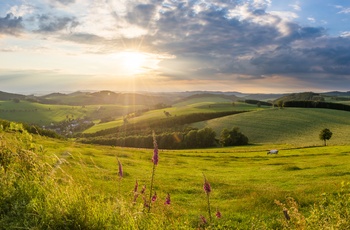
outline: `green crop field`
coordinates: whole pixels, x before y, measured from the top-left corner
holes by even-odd
[[[262,143],[291,144],[297,146],[306,146],[323,145],[318,136],[321,130],[328,127],[333,133],[332,139],[328,142],[335,144],[348,144],[350,141],[350,127],[349,112],[343,111],[323,109],[286,108],[282,109],[272,108],[271,109],[259,110],[210,120],[193,124],[193,126],[198,128],[209,127],[213,128],[219,136],[222,129],[226,128],[239,127],[242,132],[248,137],[251,143]]]

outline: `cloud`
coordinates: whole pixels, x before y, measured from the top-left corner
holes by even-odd
[[[34,31],[36,32],[43,33],[50,33],[59,31],[64,30],[68,30],[68,31],[79,25],[79,22],[73,17],[62,17],[47,15],[39,15],[35,18],[38,24],[38,29]]]
[[[350,12],[350,8],[340,7],[341,10],[337,13],[341,14],[349,14]]]
[[[338,38],[336,39],[325,39],[325,42],[329,44],[338,44],[334,45],[322,46],[321,43],[317,46],[311,47],[305,46],[301,48],[294,48],[290,46],[281,47],[253,58],[252,57],[251,64],[260,70],[261,73],[268,74],[294,74],[294,77],[298,78],[302,78],[304,74],[323,74],[331,76],[337,76],[341,79],[341,75],[347,76],[350,71],[350,44],[349,46],[350,39],[344,39]],[[336,41],[341,39],[342,41],[338,42]]]
[[[5,34],[17,36],[22,32],[23,28],[22,21],[22,17],[17,17],[10,13],[3,17],[2,19],[0,16],[0,35],[3,34]]]
[[[77,1],[75,0],[53,0],[54,2],[58,2],[64,5],[69,4],[75,3]]]
[[[299,2],[298,2],[294,4],[290,4],[289,6],[290,6],[296,11],[301,11],[302,10]]]
[[[349,66],[350,40],[349,32],[344,31],[339,38],[328,36],[326,27],[302,26],[295,21],[301,8],[299,1],[292,1],[293,4],[285,3],[291,11],[267,11],[272,4],[272,0],[215,0],[211,1],[203,0],[184,1],[180,0],[141,0],[137,1],[113,0],[76,1],[72,0],[46,0],[54,4],[49,6],[38,4],[31,8],[13,8],[12,12],[18,12],[0,19],[0,34],[21,34],[24,30],[24,20],[27,33],[42,33],[49,41],[53,36],[56,40],[51,43],[62,42],[62,47],[74,47],[75,54],[106,54],[117,53],[124,50],[133,50],[158,54],[159,68],[153,73],[162,79],[186,81],[197,80],[205,82],[212,80],[236,83],[240,81],[256,83],[258,81],[275,81],[285,79],[309,83],[317,80],[318,76],[324,82],[333,77],[339,82],[349,80],[344,76],[350,72]],[[346,14],[348,9],[337,6],[339,13]],[[12,49],[4,47],[2,51],[11,51]],[[316,19],[309,18],[310,23]]]

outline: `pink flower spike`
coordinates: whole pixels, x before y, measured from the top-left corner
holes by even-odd
[[[211,192],[211,188],[210,184],[206,178],[204,174],[203,173],[204,178],[204,182],[203,187],[204,191],[208,194]]]
[[[157,195],[155,191],[154,195],[153,195],[151,200],[153,201],[151,202],[155,202],[157,199]]]
[[[123,176],[123,170],[122,165],[118,158],[117,157],[118,165],[118,174],[121,179]]]
[[[170,205],[171,201],[170,198],[170,194],[168,193],[164,204],[166,205]]]
[[[146,188],[145,184],[142,188],[141,193],[142,194],[144,194],[146,189]]]
[[[138,189],[138,182],[137,179],[135,185],[134,189],[134,193],[137,193]]]
[[[153,156],[152,161],[154,164],[155,165],[159,164],[158,163],[159,158],[158,153],[158,146],[156,140],[154,132],[153,135],[153,140],[154,148],[154,152]]]
[[[217,211],[216,213],[216,217],[219,218],[223,217],[222,216],[220,211]]]

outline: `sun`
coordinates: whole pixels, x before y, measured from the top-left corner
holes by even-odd
[[[143,73],[147,71],[147,67],[148,57],[146,54],[140,52],[130,51],[126,51],[118,53],[118,59],[119,63],[118,64],[124,72],[128,75],[134,75]]]
[[[113,53],[108,55],[105,64],[109,66],[108,69],[110,71],[115,75],[127,77],[134,76],[146,75],[151,72],[156,70],[160,67],[158,65],[161,59],[158,54],[144,52],[140,51],[126,50],[128,51],[122,51]]]

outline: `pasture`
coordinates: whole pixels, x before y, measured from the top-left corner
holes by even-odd
[[[57,229],[67,228],[74,229],[194,229],[207,227],[213,229],[284,229],[291,229],[292,223],[297,223],[298,219],[292,219],[291,224],[285,221],[281,207],[276,204],[275,199],[285,204],[292,196],[298,204],[298,214],[312,221],[309,216],[315,215],[315,207],[320,207],[325,197],[335,196],[340,207],[330,211],[324,210],[317,218],[325,218],[326,222],[314,221],[318,226],[309,229],[324,229],[319,226],[336,226],[327,218],[332,215],[338,217],[338,208],[345,208],[345,214],[350,210],[347,202],[348,194],[343,198],[344,189],[340,184],[350,181],[350,145],[331,145],[323,147],[298,147],[288,144],[259,144],[237,147],[183,150],[159,150],[159,162],[155,167],[153,191],[150,193],[153,163],[152,164],[153,149],[141,149],[90,145],[38,136],[31,137],[25,132],[7,132],[0,129],[1,153],[0,181],[3,185],[0,189],[0,201],[1,213],[0,226],[7,228],[31,228],[40,226],[44,228]],[[202,222],[201,215],[209,221],[207,199],[203,186],[203,173],[211,185],[210,202],[212,220],[206,224]],[[145,211],[143,199],[149,200],[154,191],[158,195],[150,212]],[[123,178],[118,177],[118,158],[123,167]],[[266,155],[269,149],[279,149],[278,155]],[[163,204],[168,193],[171,197],[171,205]],[[136,180],[139,186],[136,200],[134,191]],[[221,218],[217,219],[215,215],[216,211],[221,211]],[[347,217],[343,216],[340,220],[347,224]],[[289,208],[293,217],[296,209]],[[140,190],[145,185],[144,196]]]
[[[251,218],[255,218],[270,227],[277,226],[282,217],[280,207],[273,203],[275,199],[284,202],[287,197],[293,197],[300,205],[302,212],[307,215],[312,204],[319,200],[323,193],[331,193],[339,189],[342,181],[350,181],[350,150],[349,146],[337,146],[302,148],[292,148],[286,145],[253,145],[255,146],[211,149],[204,149],[173,151],[160,150],[159,156],[160,160],[155,173],[155,190],[161,200],[156,204],[161,206],[167,193],[171,194],[174,215],[182,221],[189,221],[190,225],[195,226],[200,215],[206,215],[205,193],[203,191],[203,172],[212,185],[211,202],[213,210],[219,209],[223,216],[221,221],[225,223],[232,222],[234,227],[239,221],[247,225]],[[93,193],[116,197],[121,196],[128,202],[132,200],[132,192],[136,179],[139,185],[149,187],[152,165],[152,149],[136,149],[112,147],[100,147],[74,144],[70,147],[61,148],[59,157],[65,158],[66,162],[62,167],[63,171],[71,176],[77,182],[88,185]],[[118,169],[116,157],[123,163],[124,175],[122,180],[118,181]],[[276,148],[280,150],[278,155],[267,155],[266,150]],[[56,146],[54,149],[47,149],[47,153],[58,154]]]
[[[121,105],[97,105],[77,106],[63,105],[43,104],[30,102],[26,101],[22,101],[18,103],[11,101],[0,101],[0,118],[6,120],[31,124],[44,125],[48,125],[53,122],[55,123],[64,121],[68,118],[76,119],[80,119],[85,118],[93,121],[99,123],[102,118],[108,117],[121,116],[140,109],[144,109],[144,106],[140,105],[127,106]]]
[[[226,99],[214,97],[206,97],[202,98],[197,98],[189,100],[174,104],[172,107],[161,109],[151,110],[144,113],[139,116],[134,117],[128,120],[129,123],[146,122],[150,120],[154,120],[166,117],[164,111],[169,112],[171,116],[177,116],[190,114],[195,113],[210,113],[214,112],[237,111],[251,111],[265,109],[266,107],[259,108],[255,105],[252,105],[241,102],[234,102],[234,105]],[[84,133],[92,133],[106,129],[114,128],[123,124],[123,116],[114,121],[108,122],[101,124],[96,124],[92,127],[84,131]]]
[[[192,124],[193,127],[201,128],[208,127],[213,128],[219,136],[222,129],[226,128],[239,127],[242,132],[249,138],[250,143],[273,144],[289,144],[295,146],[314,146],[323,145],[319,138],[319,133],[324,128],[328,128],[334,133],[329,143],[340,145],[348,144],[350,141],[350,127],[349,112],[343,111],[325,109],[301,108],[286,108],[282,109],[272,108],[260,110],[228,116]]]

